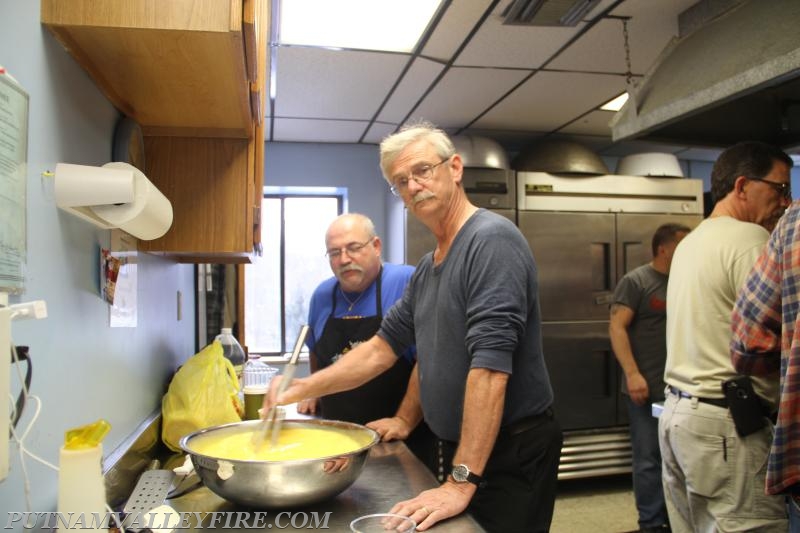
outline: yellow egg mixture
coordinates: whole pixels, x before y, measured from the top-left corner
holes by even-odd
[[[285,427],[281,429],[275,446],[271,446],[268,435],[264,440],[262,445],[257,448],[253,441],[253,432],[245,432],[229,435],[216,435],[212,434],[199,436],[189,442],[189,447],[196,453],[216,458],[234,460],[256,460],[273,461],[310,459],[349,453],[358,449],[366,444],[336,430],[317,428],[289,428]]]

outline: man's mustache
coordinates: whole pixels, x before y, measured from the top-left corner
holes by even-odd
[[[337,273],[341,275],[349,271],[356,271],[360,273],[363,273],[364,269],[357,265],[352,264],[350,265],[344,266],[338,269],[337,268]]]
[[[421,191],[415,195],[412,199],[412,203],[415,204],[428,199],[436,197],[434,193],[430,191]]]

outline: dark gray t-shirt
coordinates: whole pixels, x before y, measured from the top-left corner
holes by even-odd
[[[428,253],[422,258],[402,298],[386,315],[378,333],[399,354],[416,341],[420,380],[420,394],[425,420],[439,438],[458,442],[460,436],[466,380],[470,368],[486,368],[510,374],[507,388],[502,424],[508,424],[526,416],[540,413],[553,403],[553,395],[542,351],[541,327],[536,266],[529,245],[516,226],[503,217],[480,208],[464,225],[456,236],[445,260],[438,266],[433,265],[433,253]]]
[[[668,276],[657,271],[647,263],[627,273],[619,282],[614,292],[614,303],[624,305],[634,311],[634,317],[628,329],[632,352],[640,372],[646,380],[649,388],[651,401],[662,401],[664,397],[664,374],[666,354],[666,296]],[[621,389],[623,393],[628,394],[626,380],[622,378]]]

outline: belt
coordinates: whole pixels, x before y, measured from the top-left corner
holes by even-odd
[[[537,426],[546,420],[552,419],[554,415],[552,407],[548,407],[542,412],[538,414],[525,417],[500,428],[499,435],[504,436],[512,436],[520,434]]]
[[[668,390],[672,393],[679,397],[689,399],[696,398],[698,402],[704,403],[727,409],[728,407],[728,403],[726,399],[722,398],[719,399],[715,398],[704,398],[693,396],[674,387],[668,384]]]

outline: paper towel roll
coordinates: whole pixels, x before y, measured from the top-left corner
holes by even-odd
[[[134,197],[131,203],[120,205],[106,205],[90,207],[94,214],[110,224],[123,230],[140,239],[151,240],[160,237],[165,234],[172,224],[173,214],[171,203],[146,177],[143,173],[131,165],[121,162],[106,163],[102,168],[121,169],[132,169],[134,177]]]
[[[99,167],[58,163],[55,172],[55,193],[57,205],[64,207],[85,206],[131,202],[134,198],[134,171],[136,167],[107,169]]]

